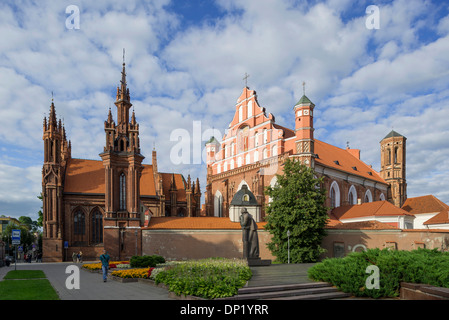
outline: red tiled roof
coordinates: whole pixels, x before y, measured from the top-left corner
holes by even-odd
[[[359,222],[345,223],[341,223],[331,226],[327,226],[328,229],[342,229],[361,230],[377,230],[394,229],[399,230],[398,228],[386,223],[384,223],[377,221],[361,221]]]
[[[241,228],[240,223],[236,222],[232,222],[229,218],[225,217],[152,217],[150,220],[149,226],[142,229],[152,230],[165,229],[169,229],[198,230],[217,229],[240,230]],[[257,223],[259,229],[264,229],[266,222]]]
[[[442,211],[431,218],[423,223],[424,225],[441,224],[445,224],[449,223],[449,211],[447,210],[443,210],[445,211]]]
[[[381,178],[379,174],[369,166],[359,159],[353,155],[353,153],[326,143],[319,140],[315,139],[315,153],[319,156],[315,160],[316,163],[339,170],[363,177],[368,179],[387,184],[385,180]],[[338,160],[338,164],[334,162]]]
[[[65,177],[64,192],[77,193],[104,194],[105,190],[105,170],[102,161],[81,159],[69,159],[67,165]]]
[[[449,209],[449,206],[444,203],[432,195],[427,195],[425,196],[415,197],[406,199],[402,207],[402,209],[408,212],[413,214],[430,213],[440,212]]]
[[[351,205],[341,206],[337,208],[332,209],[331,213],[338,220],[354,218],[376,216],[396,216],[413,215],[408,212],[402,209],[395,206],[387,201],[375,201],[373,202],[365,203],[358,205]]]
[[[69,159],[68,162],[65,177],[64,192],[69,193],[98,194],[105,194],[105,170],[102,161],[98,160],[74,159]],[[140,181],[140,192],[142,196],[156,196],[153,168],[152,165],[144,164]],[[177,201],[186,201],[186,196],[184,186],[183,178],[181,174],[175,174],[175,179],[177,190]],[[170,186],[172,174],[168,173],[162,173],[164,191],[165,195],[169,195]]]

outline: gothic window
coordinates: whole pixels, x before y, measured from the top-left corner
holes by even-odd
[[[239,121],[240,123],[243,119],[243,108],[241,105],[239,108]]]
[[[77,210],[75,213],[74,218],[74,234],[77,235],[84,235],[85,233],[85,218],[84,214],[81,210]]]
[[[355,187],[352,184],[349,190],[348,197],[348,203],[349,205],[353,205],[357,204],[357,195]]]
[[[339,187],[336,181],[333,181],[330,188],[331,207],[334,208],[339,207],[340,205],[340,192]]]
[[[370,202],[374,201],[373,200],[372,195],[370,190],[368,189],[365,194],[364,201],[365,203]]]
[[[120,178],[120,182],[119,180],[120,185],[119,192],[119,204],[120,210],[126,210],[126,177],[124,173],[121,173]]]
[[[97,208],[92,214],[91,217],[91,241],[93,244],[102,243],[103,241],[103,217],[101,213]]]
[[[391,164],[391,150],[392,149],[388,148],[387,153],[387,165]]]
[[[84,241],[85,231],[85,217],[84,213],[81,209],[77,209],[79,210],[76,210],[73,219],[73,237],[74,235],[73,241],[76,243],[82,242]]]

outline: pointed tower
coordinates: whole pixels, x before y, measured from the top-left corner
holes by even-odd
[[[295,116],[296,154],[299,158],[302,163],[313,168],[314,166],[314,134],[313,119],[313,113],[315,105],[304,94],[294,107]]]
[[[43,208],[43,234],[44,246],[43,250],[46,261],[62,261],[63,257],[63,235],[64,221],[63,192],[64,176],[67,162],[71,155],[71,145],[67,140],[64,126],[62,124],[61,120],[57,121],[55,106],[52,98],[48,120],[44,116],[43,127],[44,155],[44,162],[42,170],[42,186]]]
[[[135,117],[134,110],[130,121],[130,110],[132,106],[126,80],[125,62],[123,62],[122,74],[120,85],[117,89],[117,94],[115,104],[117,109],[116,124],[114,121],[110,110],[104,125],[106,136],[106,141],[104,152],[100,154],[105,168],[105,200],[104,243],[110,245],[106,249],[113,258],[124,259],[136,254],[135,248],[128,248],[124,246],[124,240],[128,232],[134,239],[134,232],[140,229],[140,179],[143,168],[142,163],[144,157],[140,154],[139,127]]]
[[[398,207],[402,207],[407,197],[406,168],[406,137],[392,130],[391,132],[380,141],[381,149],[381,164],[380,175],[389,185],[387,200],[389,201]]]

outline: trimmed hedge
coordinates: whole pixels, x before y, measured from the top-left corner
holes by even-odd
[[[208,258],[210,259],[192,260],[172,265],[167,267],[162,271],[158,272],[154,278],[156,284],[162,283],[168,286],[170,291],[174,292],[177,295],[191,295],[208,299],[227,297],[237,294],[239,288],[243,287],[253,275],[245,260],[239,260],[220,258]]]
[[[157,255],[153,255],[149,256],[147,255],[143,255],[145,256],[132,256],[130,260],[130,264],[131,268],[139,268],[156,267],[157,264],[161,263],[165,263],[165,259],[161,256]]]
[[[427,249],[420,249],[409,251],[400,251],[385,249],[370,249],[366,251],[351,253],[347,256],[343,258],[328,258],[310,268],[308,271],[309,278],[318,281],[323,281],[331,283],[342,291],[353,294],[354,296],[375,298],[386,297],[396,297],[399,295],[400,283],[405,282],[420,283],[449,288],[449,253],[445,252],[441,252],[436,249],[431,250]],[[379,269],[379,289],[367,289],[366,282],[371,273],[366,271],[366,268],[371,265],[376,265]]]

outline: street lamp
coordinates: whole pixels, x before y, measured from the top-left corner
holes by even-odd
[[[288,242],[288,264],[290,264],[290,244],[289,240],[290,234],[290,230],[287,230]]]

